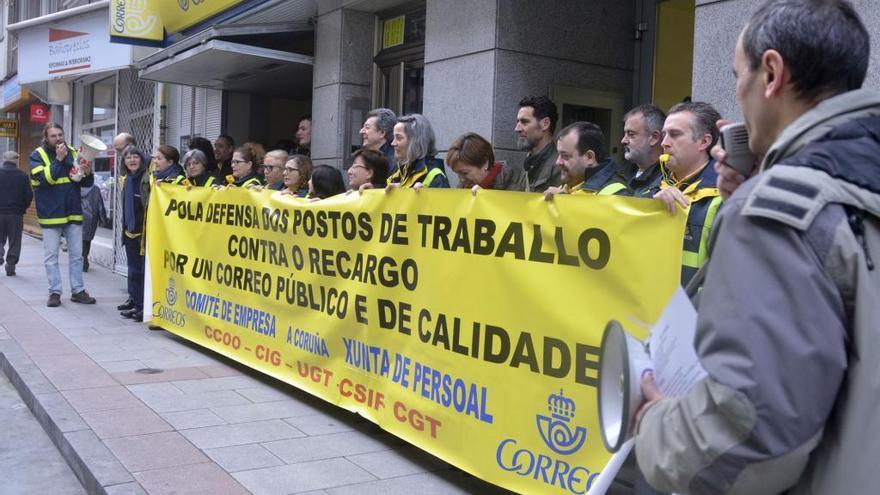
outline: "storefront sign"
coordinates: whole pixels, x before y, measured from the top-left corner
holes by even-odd
[[[18,124],[17,120],[13,119],[0,119],[0,137],[13,138],[18,138]]]
[[[385,49],[404,44],[405,22],[405,16],[399,16],[383,21],[383,28],[382,49]]]
[[[115,37],[121,37],[154,42],[161,42],[164,38],[164,27],[161,20],[159,4],[159,0],[111,0],[110,19],[110,36]]]
[[[643,338],[678,285],[685,215],[670,216],[659,202],[634,198],[560,195],[548,203],[541,195],[482,190],[474,197],[469,190],[375,190],[313,202],[266,191],[191,189],[166,184],[152,189],[148,214],[149,292],[146,306],[155,322],[167,330],[363,416],[405,440],[485,480],[524,494],[584,494],[610,457],[600,437],[596,405],[596,375],[601,334],[610,318],[622,322],[632,334]]]
[[[18,58],[19,80],[21,84],[53,79],[60,77],[86,74],[121,68],[131,65],[132,59],[131,46],[110,43],[107,36],[104,10],[62,20],[55,23],[39,25],[23,29],[19,33]]]
[[[245,2],[247,0],[111,0],[110,19],[110,34],[116,42],[123,43],[134,41],[158,44],[163,41],[166,34],[172,34],[191,27],[232,7]]]
[[[47,123],[49,120],[49,108],[47,105],[36,103],[30,105],[30,121],[34,123]]]

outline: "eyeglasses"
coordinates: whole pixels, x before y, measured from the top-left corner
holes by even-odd
[[[231,163],[236,164],[245,163],[249,162],[246,160],[239,160],[233,159],[232,158]]]
[[[283,171],[284,172],[299,172],[299,170],[300,169],[296,168],[285,167]]]
[[[354,164],[350,166],[349,169],[362,168],[360,169],[368,170],[366,166],[358,164]]]
[[[276,168],[281,168],[276,166],[270,165],[262,165],[261,168],[265,171],[270,171]]]

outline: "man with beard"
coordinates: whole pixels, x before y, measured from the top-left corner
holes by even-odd
[[[661,169],[659,165],[659,158],[662,153],[663,127],[666,116],[664,112],[656,106],[651,104],[646,104],[635,107],[624,116],[624,135],[620,143],[624,146],[624,157],[629,163],[624,166],[623,175],[628,187],[634,197],[641,197],[652,198],[660,189],[660,184],[662,177]]]
[[[560,173],[555,165],[557,158],[556,145],[552,142],[558,116],[555,103],[546,96],[529,96],[520,100],[515,129],[519,149],[528,152],[523,167],[528,177],[528,190],[534,192],[543,192],[551,187],[560,185]]]

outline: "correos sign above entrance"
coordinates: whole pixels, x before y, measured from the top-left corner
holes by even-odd
[[[100,11],[22,29],[19,33],[18,56],[18,75],[20,84],[49,80],[57,78],[105,71],[129,66],[132,61],[131,47],[126,45],[111,44],[106,32],[106,11]]]

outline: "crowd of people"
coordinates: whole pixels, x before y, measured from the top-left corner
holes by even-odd
[[[456,175],[460,186],[476,193],[481,189],[542,193],[549,202],[558,194],[587,195],[619,195],[661,199],[674,214],[678,204],[689,209],[682,262],[682,283],[686,283],[704,262],[710,228],[721,201],[716,182],[717,176],[708,152],[717,140],[719,114],[708,103],[686,102],[675,105],[668,113],[651,104],[637,106],[624,115],[624,165],[613,162],[605,134],[597,124],[577,121],[556,132],[557,105],[547,96],[527,96],[519,102],[514,130],[519,148],[526,153],[522,168],[496,159],[491,143],[477,133],[467,132],[454,139],[447,149],[446,163]],[[369,111],[361,129],[362,146],[351,155],[345,178],[337,167],[313,163],[309,155],[311,140],[311,116],[302,117],[294,141],[280,142],[268,152],[260,143],[246,142],[237,146],[232,136],[220,135],[212,142],[199,136],[191,140],[184,154],[169,144],[158,145],[149,156],[129,133],[120,133],[112,142],[118,162],[122,213],[122,241],[128,260],[130,299],[118,307],[124,317],[142,320],[145,219],[150,190],[156,182],[211,188],[239,187],[319,201],[340,194],[358,193],[371,188],[450,188],[444,161],[439,158],[434,131],[428,118],[420,114],[398,116],[385,107]],[[84,270],[89,243],[75,240],[82,235],[83,205],[90,208],[84,198],[93,185],[90,163],[77,159],[77,151],[65,142],[62,126],[52,122],[45,126],[43,144],[30,156],[31,182],[36,192],[38,218],[45,231],[46,267],[50,283],[49,306],[59,306],[61,289],[56,257],[61,237],[84,248],[70,250],[72,301],[89,303],[93,300],[83,288],[80,271]],[[78,170],[81,177],[74,181],[70,171]]]
[[[877,363],[880,280],[871,253],[880,251],[880,95],[860,89],[866,76],[870,42],[867,31],[851,5],[845,0],[770,0],[752,16],[737,42],[734,58],[737,97],[750,133],[749,145],[759,160],[748,178],[725,164],[726,152],[717,145],[722,117],[709,103],[685,101],[665,111],[649,103],[632,108],[623,119],[624,164],[612,161],[603,129],[590,122],[575,122],[556,132],[557,105],[545,96],[528,96],[519,103],[514,130],[519,146],[526,154],[523,168],[498,161],[488,139],[469,131],[451,141],[445,159],[462,188],[541,193],[550,202],[558,195],[623,195],[662,201],[673,215],[686,208],[681,280],[698,300],[697,352],[709,375],[682,398],[663,398],[648,375],[642,385],[648,400],[635,427],[637,460],[649,484],[662,490],[696,493],[870,493],[874,459],[880,445],[870,434],[879,424],[874,413],[880,396],[873,366]],[[176,148],[162,144],[148,157],[128,133],[113,140],[121,164],[123,240],[129,259],[129,300],[119,308],[127,318],[142,319],[144,218],[150,189],[158,182],[200,187],[246,187],[315,201],[372,188],[450,188],[429,119],[419,114],[398,116],[380,107],[368,114],[361,130],[362,148],[352,154],[346,177],[335,167],[311,162],[311,117],[300,120],[295,141],[266,152],[258,143],[235,144],[230,136],[193,139],[182,158]],[[68,239],[72,302],[93,304],[82,283],[82,189],[92,186],[91,168],[65,141],[62,127],[51,123],[45,127],[43,144],[30,155],[31,180],[43,234],[50,307],[60,305],[61,283],[57,254],[62,235]],[[0,228],[4,239],[10,235],[30,197],[0,195]],[[6,153],[2,169],[4,186],[22,181],[11,169],[18,157]],[[7,274],[14,275],[18,243],[13,237],[5,262]]]

